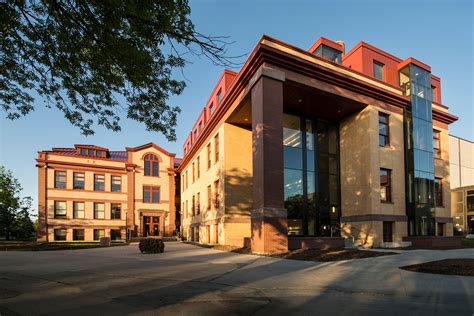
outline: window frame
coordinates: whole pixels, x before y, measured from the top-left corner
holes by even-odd
[[[441,142],[441,131],[434,129],[433,130],[433,150],[434,158],[438,159],[442,159]],[[435,146],[435,143],[437,143],[438,147]]]
[[[392,203],[392,176],[391,174],[392,170],[390,169],[384,168],[380,168],[380,201],[383,203]],[[383,170],[387,172],[387,176],[386,185],[383,184],[382,179],[382,174]],[[382,188],[385,188],[385,199],[382,198]]]
[[[118,175],[111,175],[110,182],[111,180],[111,192],[122,192],[122,176]],[[119,180],[119,188],[118,190],[114,190],[114,178]]]
[[[93,207],[93,218],[99,220],[104,220],[105,218],[105,203],[103,202],[94,202]],[[99,205],[103,205],[103,211],[97,210],[98,209],[95,207]],[[101,218],[96,215],[100,213],[104,214],[102,215],[103,217]]]
[[[144,173],[143,171],[144,176],[156,177],[160,177],[159,168],[160,162],[158,156],[154,154],[150,153],[149,153],[144,156]],[[148,165],[148,170],[147,167],[147,163]],[[156,167],[155,165],[156,162]]]
[[[207,196],[208,194],[207,199],[208,197],[207,202],[207,210],[209,211],[211,210],[212,202],[212,190],[211,185],[208,185],[207,188]]]
[[[215,158],[215,163],[214,161],[215,165],[219,160],[219,134],[217,134],[214,136],[214,140],[215,156],[214,154]]]
[[[73,201],[73,218],[76,219],[84,219],[85,217],[85,202],[81,201]],[[76,205],[78,205],[81,204],[83,205],[82,213],[82,217],[78,216],[76,216],[76,212],[81,212],[76,210]]]
[[[200,192],[197,192],[196,197],[196,215],[199,215],[200,213]]]
[[[85,190],[85,172],[73,172],[73,190]],[[78,175],[82,175],[82,187],[76,187],[76,180]]]
[[[196,177],[197,175],[196,179],[197,181],[200,177],[200,157],[199,155],[196,159]]]
[[[84,241],[85,239],[85,230],[83,229],[73,229],[73,241]],[[79,235],[75,234],[79,231],[82,231],[82,239],[79,238],[78,240],[77,236]]]
[[[212,158],[211,147],[211,143],[208,143],[207,146],[207,155],[208,159],[207,164],[207,170],[209,170],[211,168],[212,164]]]
[[[110,214],[110,219],[113,220],[119,220],[123,219],[121,217],[122,206],[121,203],[111,203]],[[115,209],[114,211],[114,208],[117,208],[118,206],[118,218],[116,215],[117,210]]]
[[[95,174],[94,172],[94,191],[105,191],[105,174]],[[101,176],[102,180],[103,189],[99,189],[97,184],[101,182],[98,181],[99,176],[100,178]]]
[[[105,237],[105,229],[93,229],[93,240],[96,241],[100,241],[101,236],[102,237]],[[96,232],[102,232],[102,234],[99,234],[97,237],[99,238],[96,238]]]
[[[378,112],[378,122],[379,126],[378,127],[379,143],[379,147],[390,147],[390,115],[386,113],[382,112]],[[381,134],[380,129],[380,125],[386,125],[387,135]],[[382,136],[384,140],[384,144],[381,144],[380,139]],[[387,122],[382,121],[381,118],[385,118]]]
[[[373,62],[373,77],[378,80],[385,81],[385,76],[386,78],[385,71],[385,64],[374,59]],[[379,66],[380,66],[381,70],[382,78],[378,78],[376,75],[376,65]]]
[[[54,231],[54,241],[66,241],[67,239],[67,229],[63,228],[55,228]],[[64,233],[64,235],[59,235],[56,233],[60,231],[63,231]],[[56,238],[59,236],[61,236],[61,238]]]
[[[145,185],[143,187],[143,199],[142,197],[143,203],[154,204],[161,203],[161,186]],[[158,201],[154,201],[153,198],[153,193],[155,193],[158,192]],[[149,200],[148,202],[145,198],[145,192],[147,192],[150,194],[149,196]]]
[[[54,188],[57,189],[67,189],[67,171],[65,170],[55,170],[54,173]],[[64,182],[60,181],[58,181],[58,177],[62,177],[58,174],[64,174]],[[64,183],[64,186],[59,186],[58,184],[60,183]]]
[[[219,180],[215,180],[214,183],[214,206],[216,210],[219,209],[220,204],[219,201],[220,196],[219,195]]]
[[[435,207],[442,207],[444,208],[443,189],[443,178],[437,177],[435,177],[434,185],[435,203]],[[437,189],[438,187],[438,191]]]
[[[67,201],[63,200],[55,200],[54,203],[54,218],[63,219],[63,218],[67,218]],[[57,214],[57,210],[60,209],[56,206],[60,203],[64,203],[64,215],[60,214]]]

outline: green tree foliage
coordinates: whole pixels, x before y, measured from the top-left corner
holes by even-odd
[[[187,0],[158,0],[152,1],[130,0],[79,1],[69,0],[12,0],[0,2],[0,27],[1,31],[0,58],[0,104],[8,119],[18,119],[34,110],[34,91],[44,99],[47,107],[57,107],[69,122],[80,129],[82,134],[89,135],[94,133],[93,127],[95,123],[114,131],[120,131],[120,117],[125,115],[129,118],[144,123],[147,130],[161,132],[171,141],[176,140],[175,129],[179,107],[168,104],[169,95],[179,95],[185,87],[185,81],[173,79],[173,73],[186,65],[186,54],[204,55],[217,64],[228,65],[232,57],[226,57],[226,38],[209,36],[198,33],[189,17],[190,11]]]
[[[29,211],[31,208],[32,201],[31,197],[20,198],[20,194],[22,190],[20,183],[13,175],[11,171],[7,170],[2,166],[0,166],[0,236],[5,237],[8,241],[11,237],[20,238],[27,238],[31,237],[34,230],[33,227],[33,223],[30,218]]]

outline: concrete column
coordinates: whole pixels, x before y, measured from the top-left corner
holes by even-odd
[[[253,209],[251,213],[251,234],[252,238],[251,245],[252,251],[258,253],[271,253],[286,252],[288,248],[288,237],[287,212],[284,206],[283,169],[283,129],[282,125],[283,111],[283,87],[284,73],[268,71],[259,71],[259,76],[254,82],[251,92],[252,109],[253,151]]]

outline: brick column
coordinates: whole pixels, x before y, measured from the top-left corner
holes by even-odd
[[[48,242],[47,217],[47,202],[46,198],[47,178],[47,169],[45,161],[46,156],[44,153],[40,153],[37,166],[38,170],[38,216],[37,239],[39,241],[44,241]]]
[[[288,248],[287,212],[284,207],[283,174],[283,129],[282,125],[283,111],[283,86],[284,74],[273,70],[261,69],[257,73],[257,77],[251,91],[252,111],[253,146],[253,209],[251,213],[251,226],[252,234],[251,247],[253,252],[260,253],[271,253],[286,252]]]

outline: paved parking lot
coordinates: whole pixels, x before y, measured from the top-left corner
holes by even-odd
[[[22,252],[0,252],[0,315],[65,314],[81,315],[92,314],[206,314],[248,314],[375,315],[470,315],[474,314],[474,277],[447,276],[417,273],[400,270],[400,266],[447,258],[474,258],[474,250],[427,251],[423,250],[409,251],[396,255],[339,262],[323,263],[296,261],[222,252],[174,242],[166,243],[165,254],[141,255],[136,244],[120,247],[66,251]]]

